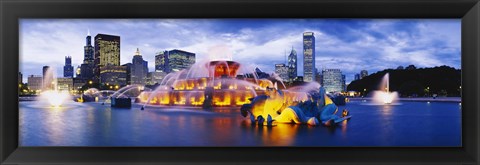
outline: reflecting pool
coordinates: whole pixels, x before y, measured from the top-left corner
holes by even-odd
[[[19,141],[21,146],[461,146],[461,104],[453,102],[421,102],[401,101],[397,104],[387,105],[375,105],[360,101],[350,101],[346,106],[339,106],[339,110],[348,109],[353,117],[339,126],[333,128],[321,126],[314,127],[306,125],[286,124],[279,124],[273,127],[251,125],[248,120],[240,115],[239,108],[222,108],[218,107],[211,110],[203,110],[199,108],[165,107],[148,107],[140,111],[142,104],[134,104],[131,109],[121,109],[111,108],[109,104],[103,104],[95,102],[84,103],[68,102],[60,107],[45,106],[35,101],[20,102],[20,137]]]

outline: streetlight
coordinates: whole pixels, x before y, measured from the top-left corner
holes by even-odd
[[[90,80],[89,83],[90,85],[93,84],[93,81]]]

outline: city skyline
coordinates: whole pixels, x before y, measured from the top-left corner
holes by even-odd
[[[276,72],[273,63],[285,63],[285,50],[289,50],[293,47],[297,52],[298,66],[297,71],[299,76],[303,76],[303,52],[302,33],[311,31],[315,33],[316,66],[319,70],[326,69],[341,69],[346,76],[346,83],[351,82],[356,74],[363,70],[373,73],[384,69],[395,68],[412,64],[418,67],[431,67],[445,65],[460,68],[460,19],[434,20],[373,20],[357,19],[353,20],[323,19],[209,19],[145,20],[141,19],[131,20],[87,20],[77,19],[73,20],[57,19],[20,19],[20,40],[21,70],[24,83],[29,75],[40,75],[42,66],[48,65],[56,67],[57,75],[63,75],[64,56],[72,56],[72,64],[75,68],[83,62],[85,39],[87,32],[94,36],[100,33],[120,36],[122,39],[120,64],[129,63],[138,47],[141,51],[144,58],[148,63],[148,69],[153,72],[155,63],[155,53],[167,50],[178,49],[196,53],[197,59],[209,59],[214,58],[232,59],[252,68],[258,67],[269,73]]]

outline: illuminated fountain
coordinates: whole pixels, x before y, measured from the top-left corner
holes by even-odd
[[[97,102],[99,101],[108,99],[116,91],[110,90],[100,90],[96,88],[90,88],[86,90],[81,94],[81,95],[75,98],[75,101],[78,102]]]
[[[144,107],[147,105],[167,105],[217,107],[222,106],[240,106],[244,104],[250,103],[250,99],[258,95],[265,94],[268,87],[273,88],[276,83],[272,83],[272,80],[259,78],[251,68],[244,67],[238,62],[227,60],[220,60],[216,61],[198,62],[188,69],[168,74],[155,90],[142,92],[138,97],[140,102],[144,103]],[[288,94],[284,101],[286,102],[302,101],[307,99],[303,92],[285,91]]]
[[[373,102],[377,104],[391,104],[395,102],[398,98],[398,93],[396,92],[390,92],[389,79],[389,73],[387,73],[382,79],[380,86],[380,89],[373,92]]]
[[[147,91],[151,91],[150,89],[145,87],[142,85],[133,84],[135,85],[128,85],[124,87],[123,87],[114,93],[108,96],[108,98],[101,104],[104,105],[107,101],[113,107],[126,108],[130,108],[131,106],[132,101],[135,102],[139,101],[138,97],[142,92]]]
[[[40,93],[39,101],[43,102],[44,101],[48,102],[49,105],[53,107],[59,107],[63,105],[65,101],[69,100],[70,96],[70,94],[66,91],[59,91],[55,72],[52,68],[47,68],[45,71],[42,88],[43,93]]]

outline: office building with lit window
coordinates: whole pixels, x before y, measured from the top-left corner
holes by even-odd
[[[65,59],[65,64],[63,68],[63,75],[64,73],[63,77],[66,77],[73,78],[74,72],[74,67],[72,65],[72,57],[70,56],[66,56]]]
[[[97,81],[101,79],[104,80],[109,79],[100,77],[101,73],[102,67],[113,66],[120,66],[120,36],[109,35],[105,34],[98,34],[95,36],[95,40],[94,65],[94,80]],[[108,69],[103,69],[104,71],[109,70],[116,67],[109,67]],[[116,68],[121,68],[123,67],[118,67]]]
[[[146,83],[147,76],[148,72],[148,62],[144,60],[143,59],[138,48],[137,49],[134,56],[132,60],[132,63],[130,69],[130,84],[145,85]]]
[[[106,84],[123,86],[127,85],[127,67],[125,66],[118,66],[108,65],[100,68],[100,83],[102,84]]]
[[[323,86],[328,93],[343,92],[345,87],[345,77],[342,73],[340,69],[325,69],[322,71],[323,79]]]
[[[57,80],[57,90],[62,91],[70,91],[74,89],[73,82],[73,78],[66,77],[64,78],[59,78],[55,79]]]
[[[168,73],[155,71],[153,72],[149,72],[147,75],[147,81],[146,83],[147,85],[151,85],[160,84],[167,74]]]
[[[94,79],[94,54],[94,47],[92,46],[90,32],[88,32],[86,39],[86,44],[84,47],[84,58],[83,62],[80,66],[80,69],[77,69],[77,78],[81,78],[80,79],[85,82]]]
[[[303,48],[304,72],[303,79],[306,83],[307,82],[315,81],[316,72],[315,71],[315,40],[314,33],[312,32],[304,32],[303,35]]]
[[[30,75],[27,79],[27,81],[28,87],[31,92],[38,92],[42,90],[43,84],[43,77],[39,75]]]
[[[167,54],[168,56],[168,51],[163,51],[156,53],[155,58],[155,71],[160,72],[165,72],[169,70],[165,67],[168,67],[168,62]]]
[[[155,70],[158,71],[162,71],[167,73],[179,71],[183,69],[187,69],[188,68],[194,64],[196,60],[195,57],[195,53],[193,53],[181,50],[174,49],[174,50],[159,52],[155,57]]]
[[[288,75],[288,67],[284,64],[275,64],[275,72],[282,80],[283,81],[287,81],[289,80]]]

